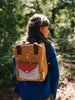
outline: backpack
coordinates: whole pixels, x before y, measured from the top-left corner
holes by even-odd
[[[13,49],[14,57],[15,55],[16,67],[16,74],[17,80],[22,81],[44,81],[46,77],[48,70],[46,56],[46,52],[44,43],[42,43],[42,42],[38,44],[39,43],[34,42],[36,43],[31,43],[33,44],[22,42],[24,43],[20,44],[16,45],[17,46]]]

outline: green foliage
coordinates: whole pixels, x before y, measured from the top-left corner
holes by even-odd
[[[59,47],[59,51],[61,52],[65,52],[68,53],[66,52],[71,51],[71,45],[70,45],[68,40],[64,37],[64,39],[62,38],[58,38],[57,42]],[[60,42],[59,43],[59,41],[60,41]]]
[[[14,0],[6,0],[8,1],[4,0],[0,0],[0,73],[2,73],[0,76],[2,80],[8,84],[12,83],[11,80],[13,80],[13,70],[14,72],[13,68],[14,70],[12,59],[13,52],[12,51],[12,46],[15,42],[20,36],[22,33],[23,35],[25,30],[24,26],[25,28],[24,21],[25,23],[24,18],[24,16],[21,16],[22,11],[21,13],[17,11],[21,11],[19,3],[17,0],[13,1]]]

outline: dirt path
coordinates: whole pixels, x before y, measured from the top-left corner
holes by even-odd
[[[60,86],[60,87],[57,91],[57,99],[55,100],[75,100],[75,82],[67,82],[67,84],[65,85]]]

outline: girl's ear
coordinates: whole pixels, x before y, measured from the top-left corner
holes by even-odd
[[[40,30],[41,33],[43,28],[43,27],[41,25]]]

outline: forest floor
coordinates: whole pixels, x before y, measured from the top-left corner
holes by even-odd
[[[60,76],[59,85],[58,87],[56,100],[75,100],[75,63],[68,62],[62,61],[59,65],[60,72]],[[0,100],[19,100],[19,96],[16,95],[12,93],[12,91],[14,87],[14,85],[10,86],[3,86],[0,90]]]
[[[75,64],[68,63],[61,63],[59,67],[60,67],[60,74],[59,87],[58,87],[56,100],[75,100]],[[64,64],[66,65],[66,68],[64,68]],[[72,68],[71,69],[71,67],[72,67]]]

